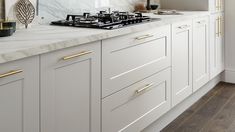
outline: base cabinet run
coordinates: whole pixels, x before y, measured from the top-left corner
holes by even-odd
[[[181,22],[173,24],[172,27],[172,105],[174,106],[176,105],[192,94],[193,89],[192,88],[192,21],[184,21],[186,22]]]
[[[0,65],[0,132],[139,132],[162,116],[172,108],[184,100],[194,92],[198,90],[209,81],[209,74],[212,79],[224,70],[224,43],[223,14],[218,13],[210,16],[210,20],[206,17],[198,18],[191,20],[179,22],[148,30],[114,38],[57,51],[37,56]],[[210,39],[210,44],[208,41],[208,35]]]
[[[33,57],[22,60],[11,62],[4,64],[0,64],[0,98],[0,132],[39,132],[39,57]]]
[[[47,54],[41,56],[41,82],[42,80],[41,89],[41,127],[42,125],[41,132],[100,132],[100,102],[101,96],[100,81],[100,43],[95,43],[91,44],[87,44],[83,46],[76,47]]]

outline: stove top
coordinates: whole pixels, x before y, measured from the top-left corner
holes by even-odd
[[[69,26],[75,27],[94,28],[103,29],[107,29],[112,30],[110,29],[115,29],[127,26],[132,25],[143,23],[160,20],[160,18],[151,18],[147,16],[143,16],[142,13],[135,13],[123,12],[115,11],[111,13],[107,13],[106,11],[101,11],[95,15],[91,15],[90,13],[85,13],[82,15],[67,15],[66,19],[65,20],[55,21],[51,22],[52,25]]]

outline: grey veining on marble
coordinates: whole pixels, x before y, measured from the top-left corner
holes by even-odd
[[[210,15],[208,12],[200,12],[194,11],[196,12],[183,12],[184,15],[166,16],[162,16],[150,14],[146,14],[154,17],[160,18],[163,20],[159,21],[146,23],[113,30],[91,29],[83,28],[63,27],[59,26],[41,25],[35,26],[27,30],[23,29],[18,30],[14,35],[10,37],[0,38],[0,63],[3,63],[32,56],[50,52],[57,50],[79,45],[111,38],[141,31],[154,28],[165,25],[173,23],[178,21],[182,21],[198,17]]]
[[[110,6],[111,10],[129,11],[133,11],[134,9],[135,4],[139,2],[146,3],[146,0],[71,0],[67,1],[63,0],[40,0],[39,3],[39,16],[43,18],[42,22],[49,22],[53,20],[61,19],[65,19],[66,15],[69,14],[81,14],[84,12],[96,13],[97,11],[102,10],[107,10]],[[152,2],[159,2],[159,0],[152,0]]]

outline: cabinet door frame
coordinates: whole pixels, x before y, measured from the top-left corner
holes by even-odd
[[[5,129],[2,131],[8,132],[9,128],[6,128],[11,126],[10,130],[16,130],[22,132],[39,132],[40,128],[39,127],[39,119],[40,121],[39,114],[39,58],[40,57],[36,56],[28,58],[19,60],[7,63],[1,64],[0,65],[0,74],[3,75],[9,73],[8,76],[7,76],[0,78],[0,87],[0,91],[3,90],[6,92],[10,92],[7,96],[11,96],[10,94],[15,94],[14,99],[9,97],[9,100],[1,105],[8,105],[7,107],[11,107],[9,105],[13,105],[13,103],[16,105],[13,107],[19,107],[21,108],[12,110],[7,108],[8,113],[6,111],[2,114],[11,114],[8,118],[10,119],[9,120],[13,120],[14,118],[14,123],[18,122],[18,126],[13,126],[13,122],[9,122],[9,126],[5,125],[2,129],[0,124],[0,130]],[[8,119],[6,119],[2,118],[3,122],[1,123],[1,117],[0,119],[0,123],[4,125]],[[20,88],[22,89],[14,89],[12,88],[17,88],[15,87]],[[9,117],[13,115],[18,117]],[[1,89],[1,88],[5,88],[6,89]],[[9,74],[12,73],[11,75]]]
[[[224,14],[222,13],[217,13],[219,14],[214,14],[210,16],[210,79],[212,79],[218,75],[223,71],[224,71],[225,67],[225,58],[224,52],[225,54],[224,37],[224,22],[219,22],[220,17],[221,18],[224,19]]]
[[[192,20],[188,20],[190,21],[187,21],[175,23],[172,26],[172,106],[174,106],[178,104],[191,95],[193,91],[192,86],[192,46]],[[189,38],[188,39],[188,61],[188,81],[186,86],[182,88],[180,89],[182,90],[177,91],[178,88],[176,88],[175,83],[179,81],[175,80],[180,78],[180,74],[176,73],[178,72],[178,69],[175,67],[180,67],[181,63],[179,59],[177,56],[180,51],[179,47],[176,41],[176,35],[183,32],[187,32]]]
[[[202,18],[198,18],[193,20],[193,91],[195,92],[199,89],[205,84],[209,81],[210,75],[209,64],[210,66],[209,53],[209,19],[208,17],[204,17]],[[205,37],[205,53],[198,53],[200,54],[204,54],[205,56],[205,63],[204,67],[205,73],[199,77],[197,79],[196,74],[197,70],[195,69],[200,68],[195,66],[196,64],[195,60],[196,60],[198,56],[195,48],[196,48],[197,44],[198,46],[197,40],[195,34],[196,36],[196,30],[199,28],[203,28],[205,32],[204,31]]]
[[[79,46],[50,53],[41,55],[41,128],[42,132],[56,132],[55,121],[55,114],[53,114],[54,109],[53,106],[55,102],[55,93],[53,93],[55,89],[55,85],[53,82],[54,77],[56,68],[61,67],[77,64],[82,62],[89,61],[90,65],[90,71],[89,76],[91,77],[90,84],[90,105],[89,109],[90,113],[89,122],[90,122],[89,127],[89,132],[100,132],[101,128],[100,120],[101,104],[101,82],[100,78],[101,70],[101,62],[100,58],[101,54],[101,42],[95,42],[93,43]],[[78,53],[83,53],[84,51],[88,51],[87,54],[80,56],[75,57],[67,60],[63,60],[63,56],[69,58],[70,55],[74,55]],[[73,79],[72,77],[67,79]]]

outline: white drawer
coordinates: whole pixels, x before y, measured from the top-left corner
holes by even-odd
[[[137,83],[129,87],[106,98],[102,102],[102,132],[136,132],[140,131],[149,125],[156,120],[170,109],[170,104],[171,98],[170,94],[171,84],[171,72],[170,68],[163,71]]]
[[[170,66],[171,62],[171,39],[170,26],[168,25],[158,28],[153,29],[147,31],[120,37],[110,39],[102,41],[102,68],[103,66],[102,73],[102,97],[106,97],[111,94],[131,85],[136,82],[145,78]]]

